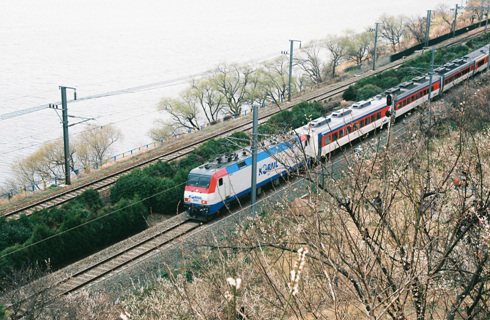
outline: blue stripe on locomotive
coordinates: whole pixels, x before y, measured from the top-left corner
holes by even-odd
[[[193,204],[190,206],[195,207],[208,208],[209,210],[206,216],[212,216],[220,210],[227,204],[237,199],[250,193],[251,191],[251,187],[235,195],[231,196],[227,199],[212,205],[203,205]],[[288,149],[291,147],[291,143],[286,142],[271,148],[266,151],[260,152],[257,156],[258,162],[269,158],[273,155]],[[303,165],[301,162],[279,173],[268,178],[261,182],[257,183],[257,188],[262,186]],[[251,157],[244,160],[246,165],[239,169],[237,164],[230,165],[226,169],[229,174],[236,172],[245,168],[252,165]]]

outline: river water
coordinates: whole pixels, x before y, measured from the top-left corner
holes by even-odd
[[[32,153],[43,143],[61,137],[62,131],[59,117],[54,110],[41,107],[61,101],[59,86],[76,87],[78,98],[93,98],[69,103],[69,115],[94,118],[90,123],[98,125],[114,124],[122,131],[124,138],[113,147],[112,154],[118,154],[151,142],[148,133],[155,119],[164,117],[155,108],[163,96],[176,96],[191,76],[200,74],[223,62],[243,62],[272,58],[289,49],[289,39],[297,39],[305,43],[310,40],[323,38],[328,34],[339,34],[348,29],[360,32],[367,27],[372,27],[381,13],[425,16],[428,9],[435,9],[440,0],[379,0],[375,1],[353,0],[336,1],[316,0],[295,1],[289,0],[209,0],[205,1],[195,0],[2,0],[0,7],[0,188],[4,181],[12,178],[10,167],[16,160]],[[70,140],[85,128],[83,124],[70,127]],[[71,118],[70,123],[78,122],[77,118]]]

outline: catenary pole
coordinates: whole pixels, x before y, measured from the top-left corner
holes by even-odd
[[[428,47],[429,39],[430,26],[431,20],[431,10],[427,10],[427,17],[426,26],[425,43],[425,47]]]
[[[252,160],[251,195],[251,203],[252,217],[256,217],[255,206],[256,202],[257,184],[257,142],[258,128],[257,130],[258,124],[258,107],[255,103],[253,106],[253,120],[252,143]]]
[[[432,88],[432,81],[433,73],[434,63],[435,47],[432,47],[432,53],[431,58],[430,71],[429,82],[428,99],[429,105],[430,103]]]
[[[374,71],[376,67],[377,51],[377,44],[378,32],[379,22],[376,22],[375,36],[374,51],[373,69]]]
[[[67,102],[66,89],[71,89],[75,90],[75,100],[76,98],[76,90],[75,88],[60,86],[61,93],[62,111],[63,138],[64,144],[64,155],[65,177],[65,184],[70,186],[71,182],[70,175],[71,171],[70,166],[70,153],[69,149],[68,118]]]
[[[294,42],[300,42],[300,49],[301,47],[301,41],[299,40],[289,40],[290,42],[290,53],[289,72],[289,76],[288,95],[288,101],[291,102],[291,86],[292,74],[293,56]]]
[[[457,21],[458,8],[458,4],[456,4],[455,11],[455,15],[453,25],[453,37],[455,37],[455,33],[456,29]]]
[[[488,19],[489,11],[490,11],[488,8],[487,10],[486,17],[486,21],[485,26],[484,33],[487,33],[488,23]]]

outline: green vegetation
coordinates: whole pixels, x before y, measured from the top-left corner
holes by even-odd
[[[342,98],[349,101],[358,101],[367,99],[401,83],[408,81],[419,75],[429,72],[432,52],[428,51],[419,57],[406,62],[399,68],[395,70],[389,70],[382,73],[361,79],[351,86],[343,93]],[[434,66],[442,65],[449,61],[462,57],[478,47],[482,46],[490,41],[490,36],[487,34],[471,40],[465,45],[460,45],[453,47],[446,47],[437,49],[434,58]]]
[[[240,147],[248,144],[249,138],[245,133],[234,133],[229,139],[211,140],[200,146],[183,159],[169,163],[160,161],[143,169],[137,169],[117,180],[110,192],[110,205],[105,206],[97,191],[90,189],[63,206],[39,211],[28,217],[24,215],[18,220],[8,220],[4,217],[0,219],[0,276],[12,268],[27,267],[30,263],[50,261],[50,266],[56,269],[143,230],[147,227],[145,219],[149,213],[173,214],[183,211],[182,196],[189,171],[220,154],[235,151]],[[295,106],[291,111],[284,111],[273,117],[259,130],[263,133],[276,133],[303,125],[311,119],[321,116],[326,108],[320,103],[304,103]]]
[[[39,211],[28,217],[23,216],[18,220],[7,220],[3,217],[0,221],[0,256],[0,275],[4,275],[11,268],[18,268],[27,267],[30,263],[50,261],[50,265],[55,268],[61,267],[74,260],[85,256],[98,250],[145,229],[146,225],[145,218],[147,212],[141,203],[131,200],[123,199],[111,206],[105,206],[101,200],[97,191],[90,189],[63,206]]]
[[[225,139],[212,140],[202,145],[185,158],[177,162],[159,162],[143,169],[139,169],[119,179],[111,189],[111,205],[104,205],[97,191],[89,189],[63,206],[38,211],[28,217],[24,215],[18,220],[8,220],[4,217],[0,218],[0,276],[6,274],[10,268],[27,267],[30,263],[50,261],[50,266],[56,269],[114,243],[144,230],[147,226],[145,218],[151,212],[173,214],[182,210],[181,201],[188,172],[193,168],[203,163],[219,154],[236,150],[238,145],[244,145],[249,138],[243,133],[236,133],[230,137],[235,139],[236,145]]]

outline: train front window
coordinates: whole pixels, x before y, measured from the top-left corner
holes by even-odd
[[[188,177],[187,186],[200,187],[205,188],[209,188],[209,185],[211,180],[211,176],[207,175],[195,174],[190,173]]]

